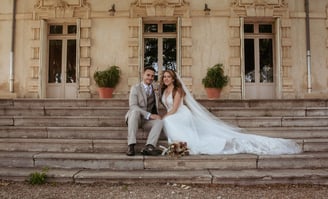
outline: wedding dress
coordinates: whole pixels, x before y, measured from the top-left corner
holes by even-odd
[[[192,97],[179,76],[178,77],[186,94],[183,99],[176,113],[167,116],[163,118],[164,124],[164,131],[168,139],[169,144],[180,141],[187,142],[187,145],[191,154],[235,154],[239,153],[264,154],[276,155],[281,154],[292,154],[299,153],[302,151],[299,145],[295,142],[291,140],[279,138],[273,138],[251,134],[246,134],[244,130],[225,123],[213,115],[208,111]],[[162,102],[169,112],[173,107],[173,101],[172,92],[167,95],[163,94],[162,97]]]

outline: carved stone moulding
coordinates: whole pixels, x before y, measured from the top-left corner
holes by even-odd
[[[132,4],[135,4],[137,6],[167,6],[171,5],[180,6],[184,4],[185,2],[185,0],[137,0]]]
[[[256,17],[269,17],[280,16],[284,14],[288,6],[285,0],[233,0],[232,4],[234,12],[241,16]]]
[[[35,10],[34,13],[34,17],[35,19],[40,18],[70,18],[74,17],[76,11],[83,10],[85,10],[84,11],[90,7],[86,0],[37,0],[35,5],[34,6]]]
[[[60,8],[77,7],[83,7],[88,6],[87,0],[37,0],[35,6],[33,7],[41,9],[42,8]]]
[[[248,17],[254,16],[252,17],[262,17],[260,16],[267,17],[273,17],[274,15],[274,9],[272,8],[262,6],[258,6],[256,7],[248,7],[247,6],[246,11]]]
[[[147,6],[146,10],[147,16],[173,16],[174,14],[175,7],[173,6],[167,6],[163,7],[155,6]]]
[[[237,7],[252,6],[267,6],[282,7],[286,7],[287,5],[286,0],[233,0],[232,5]]]
[[[137,0],[131,4],[134,5],[135,9],[134,10],[135,13],[139,13],[139,16],[153,16],[170,17],[176,15],[182,11],[182,15],[184,13],[184,9],[183,7],[189,4],[184,0]]]

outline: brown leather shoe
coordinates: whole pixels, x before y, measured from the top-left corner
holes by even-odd
[[[153,156],[157,156],[161,154],[161,150],[157,150],[153,145],[149,144],[148,144],[141,150],[141,154],[146,155]]]
[[[134,148],[135,144],[130,144],[129,146],[128,144],[128,149],[126,155],[129,156],[134,156],[135,154],[135,149]]]

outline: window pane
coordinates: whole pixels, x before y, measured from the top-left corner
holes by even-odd
[[[158,77],[158,39],[156,38],[145,38],[144,41],[144,66],[151,66],[156,70],[155,79],[156,81]]]
[[[259,42],[259,47],[260,53],[259,51],[260,57],[260,82],[266,83],[269,82],[273,82],[273,56],[272,43],[272,39],[260,39]]]
[[[68,34],[75,34],[77,30],[77,26],[75,25],[68,25]]]
[[[244,50],[245,58],[245,82],[248,83],[254,83],[255,81],[255,63],[254,46],[254,39],[246,39],[244,40],[245,46]]]
[[[75,83],[76,81],[76,40],[68,40],[67,43],[67,56],[66,73],[66,83]]]
[[[63,26],[61,25],[50,25],[50,34],[63,34]]]
[[[156,24],[144,24],[144,32],[158,32],[158,25]]]
[[[176,38],[164,38],[163,41],[163,70],[169,69],[172,70],[176,71]]]
[[[252,24],[244,24],[244,33],[254,33],[254,25]]]
[[[260,24],[259,27],[259,32],[262,33],[272,33],[272,25],[270,24]]]
[[[62,62],[62,41],[60,40],[50,40],[49,43],[49,66],[48,83],[61,83],[62,65],[61,60]]]
[[[176,24],[163,24],[163,32],[176,32]]]

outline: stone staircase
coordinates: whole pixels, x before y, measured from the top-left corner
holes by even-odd
[[[281,137],[295,140],[303,147],[304,153],[293,155],[280,155],[276,156],[247,154],[229,155],[200,155],[175,158],[164,156],[149,157],[138,154],[132,157],[125,156],[126,146],[127,127],[124,121],[124,116],[128,108],[128,99],[110,99],[106,100],[96,99],[61,100],[53,99],[0,99],[0,179],[20,181],[27,179],[30,173],[48,168],[48,182],[70,182],[89,183],[96,182],[129,183],[141,182],[150,183],[164,183],[169,182],[195,184],[271,184],[280,183],[289,184],[293,183],[328,184],[328,100],[207,100],[198,100],[215,115],[227,122],[246,129],[251,133],[273,137]],[[139,129],[137,150],[139,151],[145,142],[148,132]],[[165,136],[161,135],[159,145],[167,146]]]

